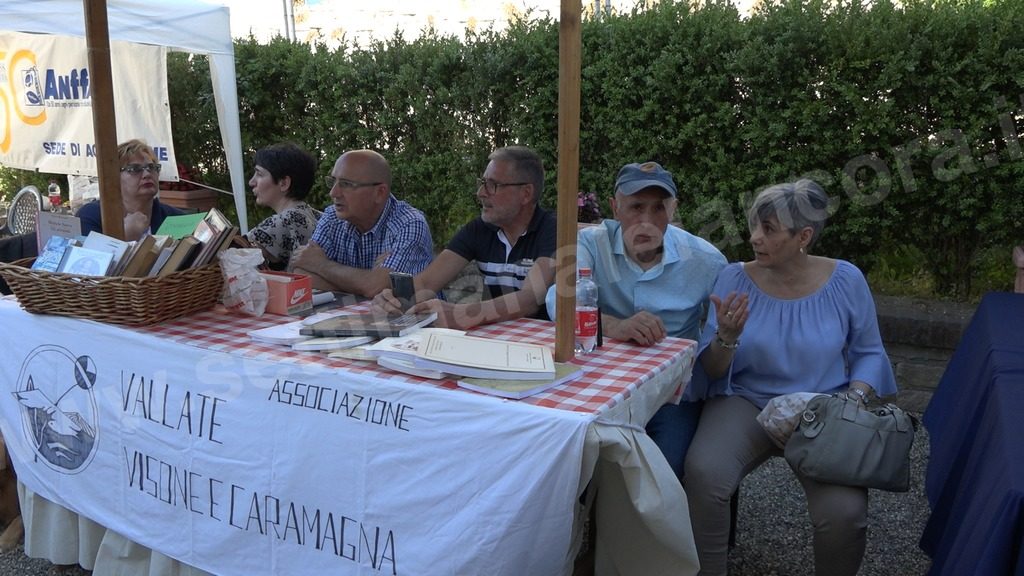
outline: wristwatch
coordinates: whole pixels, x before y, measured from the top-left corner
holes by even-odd
[[[851,392],[857,395],[861,401],[866,404],[868,401],[868,394],[864,391],[862,389],[850,386],[848,389],[848,392]]]

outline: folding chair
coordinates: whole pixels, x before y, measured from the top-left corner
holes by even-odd
[[[29,185],[21,189],[15,196],[8,209],[7,220],[3,230],[3,234],[18,235],[34,232],[36,227],[36,216],[42,209],[42,196],[35,186]]]

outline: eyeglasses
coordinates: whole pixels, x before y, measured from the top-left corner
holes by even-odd
[[[336,185],[340,188],[349,190],[364,187],[377,186],[383,184],[383,182],[358,182],[345,179],[341,179],[330,176],[324,177],[324,181],[328,189],[333,189]]]
[[[121,168],[119,172],[127,173],[131,175],[138,175],[144,171],[146,171],[155,174],[159,174],[162,167],[160,163],[150,163],[148,164],[129,164]]]
[[[477,178],[476,181],[479,190],[482,186],[488,194],[493,194],[501,188],[503,187],[518,186],[524,186],[530,184],[529,182],[517,182],[505,183],[483,178]]]

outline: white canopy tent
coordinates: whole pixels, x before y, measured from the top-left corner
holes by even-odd
[[[241,230],[248,230],[233,46],[230,28],[229,9],[225,6],[207,3],[197,0],[106,0],[110,40],[165,46],[170,49],[208,55],[221,135],[231,179],[231,184]],[[0,4],[0,28],[13,31],[86,37],[83,0],[42,0],[24,1],[2,0]]]

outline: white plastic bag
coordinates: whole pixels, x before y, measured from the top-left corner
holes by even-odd
[[[810,400],[822,394],[806,392],[799,392],[773,397],[766,405],[756,418],[774,442],[780,448],[784,448],[787,442],[799,424],[800,419]]]
[[[261,249],[239,249],[233,248],[219,252],[221,267],[225,280],[222,296],[222,302],[228,309],[262,317],[268,301],[268,289],[266,280],[261,276],[257,267],[263,263],[264,259]]]

